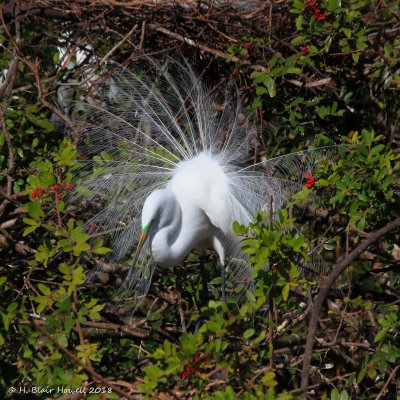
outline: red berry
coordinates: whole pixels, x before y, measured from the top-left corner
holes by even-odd
[[[309,180],[305,185],[306,187],[310,189],[311,188],[315,186],[315,181],[313,180]]]
[[[35,198],[42,197],[44,193],[44,192],[42,188],[36,188],[36,190],[35,188],[31,194],[31,198],[33,199]]]
[[[306,46],[302,48],[301,51],[302,53],[306,55],[307,54],[309,53],[309,49],[308,46]]]

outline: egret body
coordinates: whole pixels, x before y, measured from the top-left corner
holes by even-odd
[[[203,254],[205,249],[213,249],[218,253],[221,264],[225,263],[225,250],[223,245],[226,229],[232,229],[225,225],[232,211],[224,199],[228,197],[230,188],[229,179],[216,159],[209,155],[202,153],[191,160],[185,161],[178,166],[172,179],[165,189],[159,189],[151,193],[145,200],[141,219],[144,238],[149,237],[152,254],[155,262],[162,267],[170,267],[178,264],[184,260],[191,251],[195,249],[199,255]]]
[[[123,288],[134,291],[140,299],[148,292],[155,266],[170,267],[182,262],[193,249],[201,256],[206,249],[214,249],[218,254],[221,265],[222,288],[224,284],[225,263],[229,265],[227,277],[234,287],[250,280],[252,272],[248,256],[242,253],[240,239],[233,234],[233,221],[248,225],[260,209],[267,211],[280,209],[289,201],[291,195],[303,187],[305,173],[313,170],[320,160],[332,156],[330,148],[299,152],[247,165],[245,161],[253,151],[253,145],[257,140],[257,129],[243,111],[239,98],[234,102],[226,96],[221,113],[214,109],[216,98],[204,88],[188,64],[174,62],[175,76],[155,62],[149,61],[158,74],[157,81],[150,79],[143,71],[114,66],[112,77],[107,83],[105,92],[109,105],[92,101],[86,104],[86,120],[82,123],[85,131],[80,149],[83,155],[82,170],[86,175],[80,186],[84,191],[85,200],[101,209],[86,225],[89,233],[110,238],[113,251],[106,261],[111,263],[122,260],[131,265]]]

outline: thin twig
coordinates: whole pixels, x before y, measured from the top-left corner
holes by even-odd
[[[105,63],[109,58],[125,41],[137,30],[138,26],[136,23],[133,27],[120,41],[100,60],[99,65],[101,65]],[[94,70],[96,67],[95,65]]]
[[[38,69],[39,63],[38,59],[34,63],[25,58],[21,57],[20,56],[20,60],[30,69],[34,76],[35,80],[35,85],[38,92],[38,97],[43,106],[47,108],[61,119],[68,125],[72,132],[76,132],[76,127],[72,120],[69,118],[53,105],[46,100],[47,93],[44,92],[43,88]]]
[[[325,78],[319,80],[305,83],[298,80],[290,79],[289,79],[286,81],[298,87],[312,88],[322,86],[328,85],[332,82],[331,78]]]
[[[376,400],[378,400],[384,395],[387,388],[390,383],[395,375],[400,366],[398,364],[393,370],[386,381],[384,385],[379,393],[376,398]]]
[[[79,338],[80,344],[84,350],[85,347],[85,341],[84,336],[79,319],[79,317],[76,306],[78,300],[76,291],[76,287],[73,292],[73,295],[72,308],[75,314],[75,323]],[[86,361],[87,366],[92,369],[93,369],[93,367],[90,358],[88,357]]]
[[[239,62],[242,64],[247,65],[251,68],[255,70],[267,72],[268,70],[264,66],[251,64],[249,61],[240,59],[239,57],[231,55],[218,49],[214,49],[208,46],[198,43],[191,39],[185,37],[177,33],[171,31],[157,24],[148,25],[157,31],[173,38],[182,42],[189,44],[189,45],[200,49],[213,55],[226,60],[229,58],[235,63]]]

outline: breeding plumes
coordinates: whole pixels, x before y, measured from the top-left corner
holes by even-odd
[[[217,251],[224,283],[225,272],[233,287],[246,287],[251,280],[251,269],[246,256],[241,251],[240,238],[234,235],[232,227],[235,220],[247,226],[260,209],[267,211],[281,209],[297,191],[303,187],[305,174],[314,170],[320,161],[330,158],[335,151],[333,147],[308,150],[251,164],[246,164],[257,138],[255,125],[247,117],[238,98],[233,102],[226,96],[222,103],[224,107],[216,107],[217,100],[200,82],[190,67],[184,62],[172,62],[173,74],[151,60],[152,70],[156,72],[154,80],[141,70],[112,65],[106,87],[107,101],[90,101],[85,104],[84,118],[81,123],[83,133],[80,147],[83,178],[77,191],[85,201],[96,206],[99,211],[85,226],[90,235],[107,237],[112,250],[106,261],[111,264],[121,260],[130,266],[123,288],[133,290],[139,298],[147,293],[156,267],[170,267],[182,262],[193,249],[201,256],[207,248]],[[322,265],[314,265],[318,270]]]

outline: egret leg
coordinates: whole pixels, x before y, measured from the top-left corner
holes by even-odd
[[[220,260],[221,266],[221,288],[222,300],[225,304],[226,303],[225,282],[226,275],[225,274],[225,249],[223,245],[223,239],[222,234],[217,232],[213,238],[213,246],[214,248],[217,252]]]
[[[225,268],[225,264],[223,263],[221,263],[221,294],[222,302],[225,303],[226,303],[226,299],[225,284],[226,275]]]
[[[207,278],[205,266],[205,256],[201,255],[203,256],[200,256],[200,268],[202,283],[201,303],[201,307],[203,307],[207,305],[209,300],[208,293]]]
[[[200,263],[200,271],[201,275],[202,287],[200,302],[200,309],[208,304],[209,297],[208,296],[207,278],[205,266],[205,257],[204,255],[200,255],[199,259]],[[200,326],[200,324],[202,320],[203,319],[199,318],[196,324],[195,329],[195,334],[196,334]]]

